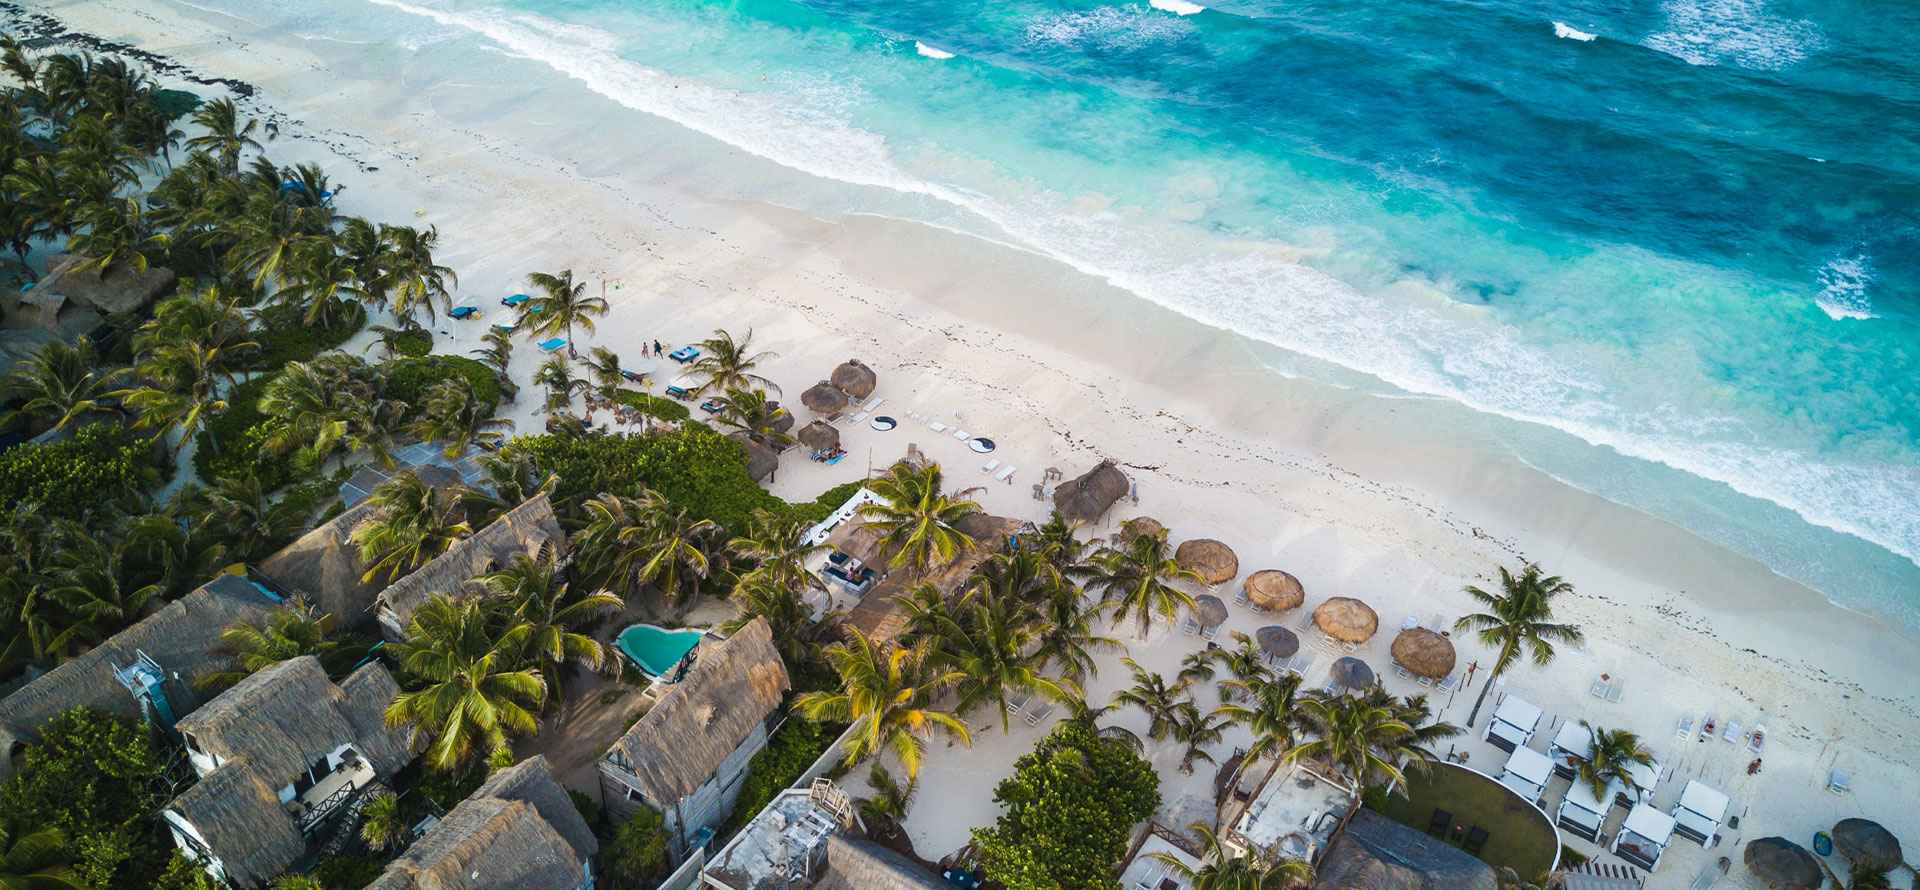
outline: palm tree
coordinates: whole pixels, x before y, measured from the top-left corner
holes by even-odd
[[[334,616],[319,611],[302,598],[297,597],[270,615],[265,622],[257,626],[242,622],[222,630],[219,651],[236,661],[239,670],[213,673],[195,683],[203,691],[216,692],[230,687],[254,673],[285,661],[307,656],[316,657],[331,676],[344,676],[367,653],[367,641],[357,635],[336,633]]]
[[[791,414],[783,407],[772,401],[762,391],[728,388],[720,401],[719,423],[726,428],[745,434],[749,439],[777,449],[794,441],[794,437],[779,428],[783,419],[791,426]]]
[[[68,546],[56,554],[52,575],[56,583],[51,592],[79,621],[89,625],[92,636],[103,637],[139,618],[148,604],[156,599],[163,589],[157,584],[138,585],[124,570],[126,538],[115,538],[110,541],[88,534],[76,524],[67,535]]]
[[[1235,642],[1234,647],[1215,650],[1204,650],[1202,654],[1208,657],[1209,661],[1228,672],[1231,677],[1220,683],[1218,692],[1223,702],[1231,700],[1252,682],[1269,678],[1273,675],[1265,654],[1249,635],[1236,631],[1231,635]]]
[[[1308,886],[1314,875],[1312,867],[1304,861],[1289,859],[1271,861],[1253,856],[1240,856],[1223,844],[1219,836],[1203,822],[1196,821],[1188,826],[1189,834],[1200,839],[1202,849],[1197,869],[1183,858],[1159,851],[1150,854],[1182,878],[1181,883],[1192,890],[1299,890]]]
[[[630,548],[626,555],[639,581],[656,585],[667,603],[684,607],[690,603],[710,571],[715,539],[722,530],[718,524],[706,519],[695,520],[682,508],[675,507],[663,498],[654,494],[649,519],[643,534],[630,535],[625,542]]]
[[[463,376],[456,375],[437,384],[430,392],[426,400],[426,411],[413,426],[413,433],[425,441],[446,441],[444,453],[448,459],[457,459],[471,447],[477,445],[488,449],[497,448],[514,427],[513,420],[494,416],[492,406],[485,403],[475,394],[469,381]]]
[[[1214,757],[1204,749],[1221,741],[1225,728],[1231,725],[1229,718],[1218,714],[1203,713],[1190,701],[1185,701],[1174,711],[1169,733],[1174,740],[1183,746],[1181,763],[1177,766],[1183,774],[1190,775],[1194,772],[1195,764],[1200,761],[1214,762]]]
[[[546,687],[558,698],[562,687],[561,670],[569,663],[577,663],[597,671],[610,662],[610,650],[583,631],[596,612],[617,611],[624,605],[620,598],[604,591],[573,595],[553,551],[545,551],[536,558],[516,553],[508,566],[479,578],[492,592],[506,598],[509,620],[525,628],[527,651],[535,656]]]
[[[1003,731],[1010,731],[1009,693],[1037,694],[1057,702],[1080,696],[1079,686],[1070,680],[1056,681],[1041,674],[1037,667],[1040,662],[1032,642],[1036,639],[1035,615],[1030,606],[1018,600],[992,597],[985,587],[976,587],[963,593],[953,609],[929,613],[937,659],[960,675],[954,685],[958,698],[957,713],[965,714],[982,705],[993,705],[1003,721]]]
[[[89,258],[74,270],[92,269],[102,280],[115,267],[129,268],[140,274],[147,273],[152,258],[165,256],[166,235],[160,232],[138,198],[126,198],[89,205],[78,214],[85,230],[76,233],[69,239],[68,248],[71,253]]]
[[[83,890],[87,887],[68,864],[65,838],[57,828],[44,827],[15,839],[10,838],[6,825],[0,823],[0,887],[9,890]]]
[[[280,453],[298,449],[300,464],[316,468],[334,454],[351,446],[356,418],[364,404],[373,398],[370,386],[355,378],[362,369],[360,360],[344,354],[321,356],[309,362],[289,362],[267,384],[258,403],[258,411],[278,420],[262,444],[267,452]]]
[[[591,333],[595,330],[594,319],[604,317],[608,311],[608,302],[602,297],[586,295],[586,283],[574,283],[572,270],[568,269],[557,275],[536,272],[529,275],[529,281],[539,293],[518,307],[521,323],[529,325],[530,334],[549,336],[564,330],[569,352],[574,353],[573,329],[576,325]]]
[[[907,566],[912,576],[919,577],[955,561],[963,550],[973,544],[972,538],[958,528],[959,521],[982,511],[978,504],[965,498],[967,491],[949,495],[943,491],[943,476],[937,462],[915,467],[904,462],[892,465],[886,473],[870,482],[868,487],[881,501],[864,504],[857,509],[892,555],[890,566]]]
[[[105,367],[90,338],[82,335],[71,346],[57,339],[46,343],[35,354],[16,363],[0,385],[0,390],[7,398],[21,400],[20,408],[6,417],[6,422],[14,425],[52,421],[52,429],[63,429],[92,415],[113,413],[118,410],[113,397],[115,383],[128,369]]]
[[[351,531],[350,541],[358,547],[360,558],[370,566],[362,577],[366,582],[384,574],[387,583],[413,571],[447,550],[452,544],[472,531],[459,492],[429,486],[415,473],[406,471],[376,486],[367,499],[376,506],[375,517],[367,520]]]
[[[489,756],[507,749],[507,736],[533,734],[539,725],[534,713],[548,692],[537,670],[515,667],[530,631],[523,622],[498,632],[484,597],[468,597],[456,602],[436,594],[413,613],[404,642],[392,644],[401,668],[421,685],[396,696],[384,714],[389,727],[412,722],[432,739],[424,757],[431,768],[448,772],[463,771],[480,751]]]
[[[394,313],[404,327],[418,328],[415,310],[424,309],[429,322],[433,321],[436,298],[444,312],[452,309],[448,284],[459,284],[453,269],[435,263],[432,254],[438,243],[437,227],[430,226],[423,231],[405,226],[382,225],[379,230],[380,239],[388,246],[379,261],[384,270],[379,286],[383,294],[391,294]]]
[[[910,779],[903,787],[882,764],[876,762],[871,765],[868,776],[868,784],[873,790],[873,796],[858,801],[858,810],[871,837],[882,839],[898,836],[917,790],[917,780]]]
[[[219,159],[229,175],[237,175],[240,152],[245,148],[261,148],[253,136],[259,123],[251,119],[241,122],[232,99],[220,98],[202,104],[194,112],[193,121],[207,131],[202,135],[188,139],[183,145],[190,151],[205,151]]]
[[[795,588],[787,587],[751,573],[743,577],[730,598],[739,610],[735,616],[722,623],[721,630],[729,634],[737,632],[755,619],[763,618],[768,622],[774,645],[791,666],[814,661],[818,638],[825,627],[829,626],[839,613],[830,613],[816,620],[809,605],[804,601]]]
[[[1393,709],[1350,696],[1315,696],[1302,699],[1298,704],[1302,721],[1316,737],[1292,748],[1283,755],[1287,760],[1314,759],[1343,770],[1357,788],[1372,784],[1377,778],[1387,782],[1404,784],[1405,777],[1395,759],[1401,742],[1413,736],[1415,730]]]
[[[690,365],[689,373],[707,378],[696,393],[737,389],[745,391],[767,390],[779,395],[781,389],[770,380],[752,372],[761,362],[778,357],[777,353],[766,351],[755,353],[751,351],[753,334],[750,328],[745,336],[736,341],[728,331],[716,329],[713,336],[700,343],[702,355]]]
[[[910,779],[917,776],[929,738],[936,729],[970,746],[972,738],[965,724],[952,713],[934,706],[940,695],[960,678],[954,673],[936,669],[926,646],[902,647],[891,641],[876,647],[857,629],[850,629],[847,640],[828,648],[823,655],[842,681],[839,690],[804,692],[795,699],[794,708],[809,719],[852,723],[852,734],[845,748],[845,763],[852,765],[884,748],[893,751]]]
[[[1455,623],[1458,631],[1477,630],[1480,642],[1496,651],[1495,659],[1469,717],[1468,726],[1473,726],[1494,681],[1516,662],[1524,649],[1536,666],[1546,666],[1555,656],[1554,642],[1577,646],[1584,643],[1583,633],[1574,625],[1553,623],[1552,600],[1557,596],[1573,592],[1572,584],[1556,576],[1543,576],[1537,565],[1527,564],[1520,576],[1514,576],[1504,567],[1500,568],[1502,592],[1494,595],[1472,585],[1464,590],[1489,611],[1464,616]]]
[[[1300,707],[1302,679],[1299,675],[1289,672],[1276,675],[1268,673],[1224,681],[1223,685],[1232,688],[1235,693],[1230,701],[1226,700],[1213,711],[1252,731],[1255,739],[1247,746],[1246,759],[1249,763],[1263,756],[1279,757],[1294,746],[1303,723]]]
[[[1609,784],[1618,780],[1629,792],[1639,787],[1632,773],[1632,766],[1652,767],[1655,759],[1651,750],[1641,744],[1637,734],[1627,730],[1611,730],[1595,728],[1582,719],[1581,725],[1589,729],[1591,736],[1586,758],[1579,766],[1579,778],[1591,787],[1596,800],[1602,799]]]
[[[730,540],[726,548],[735,555],[753,563],[753,567],[741,580],[742,585],[763,580],[770,586],[797,592],[824,588],[824,583],[805,566],[813,556],[831,548],[824,543],[808,543],[805,536],[810,527],[808,523],[756,508],[750,516],[747,535]]]
[[[1104,601],[1113,603],[1113,623],[1116,627],[1131,615],[1135,619],[1139,639],[1146,640],[1151,620],[1157,616],[1171,620],[1181,608],[1193,609],[1193,597],[1173,584],[1181,581],[1198,582],[1198,573],[1179,565],[1168,546],[1166,531],[1153,535],[1133,534],[1126,537],[1120,547],[1105,547],[1094,556],[1094,572],[1089,580],[1089,588],[1099,591]]]
[[[153,427],[159,437],[177,431],[176,455],[212,417],[226,411],[227,402],[220,394],[223,384],[230,383],[229,356],[221,349],[197,343],[179,343],[155,348],[136,369],[144,384],[115,392],[128,407],[140,412],[136,426]],[[217,453],[218,441],[210,433],[208,442]]]
[[[385,851],[401,847],[410,839],[411,833],[398,797],[390,791],[383,790],[367,803],[362,812],[362,821],[359,832],[362,839],[374,851]]]
[[[1066,587],[1054,591],[1041,606],[1036,642],[1040,669],[1055,670],[1066,680],[1081,684],[1096,674],[1095,651],[1127,651],[1119,640],[1102,635],[1095,629],[1094,622],[1107,608],[1106,604],[1088,602],[1077,588]]]
[[[555,354],[542,364],[534,376],[533,383],[547,388],[548,394],[545,409],[550,412],[565,410],[570,407],[573,398],[581,391],[588,387],[587,381],[573,377],[568,359],[563,355]]]
[[[1149,720],[1148,736],[1155,741],[1164,740],[1172,734],[1180,718],[1179,711],[1183,705],[1190,704],[1186,696],[1186,686],[1181,683],[1169,684],[1160,674],[1148,671],[1130,658],[1123,658],[1121,662],[1131,670],[1133,685],[1116,693],[1110,703],[1110,707],[1129,706],[1137,707],[1145,713]]]

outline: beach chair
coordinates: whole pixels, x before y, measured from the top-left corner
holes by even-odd
[[[1201,635],[1202,639],[1212,643],[1217,637],[1220,629],[1218,625],[1208,627],[1203,629]]]
[[[1032,697],[1031,692],[1006,701],[1006,708],[1009,714],[1018,715]]]
[[[1436,688],[1441,692],[1451,694],[1458,686],[1459,678],[1457,674],[1451,674],[1439,680]]]
[[[1249,603],[1249,597],[1244,584],[1236,594],[1233,603],[1237,606],[1247,606]]]
[[[1435,679],[1429,676],[1421,676],[1416,679],[1416,683],[1422,687],[1427,688],[1432,688],[1435,684]]]
[[[1684,715],[1678,722],[1676,727],[1675,738],[1683,740],[1687,740],[1691,738],[1693,734],[1693,718],[1689,715]]]
[[[1597,678],[1590,688],[1590,696],[1597,698],[1605,698],[1608,690],[1608,685],[1606,680]]]
[[[876,396],[863,406],[861,406],[861,410],[869,412],[875,411],[879,406],[885,402],[884,398]]]
[[[952,433],[952,437],[958,441],[965,442],[970,438],[970,433],[963,429],[955,429]]]
[[[1402,665],[1397,660],[1393,660],[1391,665],[1396,676],[1405,679],[1411,679],[1411,673]]]
[[[1733,743],[1742,736],[1742,727],[1740,723],[1737,719],[1729,719],[1721,736],[1722,740],[1729,743]]]
[[[1010,483],[1011,476],[1017,470],[1017,466],[1008,465],[993,477],[997,481],[1002,481]]]
[[[1182,632],[1186,635],[1193,635],[1198,632],[1199,626],[1194,617],[1188,616],[1184,621],[1182,625]]]
[[[1161,876],[1161,872],[1159,868],[1149,867],[1142,874],[1140,878],[1134,885],[1133,890],[1152,890]]]
[[[862,411],[849,418],[849,425],[856,425],[865,421],[870,416],[870,412]]]
[[[1716,884],[1720,877],[1720,872],[1710,868],[1699,875],[1690,886],[1690,890],[1711,890]]]
[[[1313,626],[1312,612],[1303,610],[1293,626],[1293,630],[1297,632],[1304,632]]]
[[[1310,651],[1302,651],[1295,656],[1288,666],[1288,671],[1304,679],[1304,675],[1313,665],[1318,657]]]
[[[1757,755],[1760,752],[1764,744],[1766,733],[1766,727],[1762,724],[1756,723],[1748,739],[1748,748]]]
[[[945,424],[938,421],[933,421],[929,423],[929,430],[935,433],[943,433],[948,429]]]
[[[1624,695],[1624,690],[1626,683],[1624,679],[1622,679],[1610,686],[1605,697],[1609,702],[1616,703],[1620,703]]]
[[[1418,620],[1416,616],[1412,614],[1407,614],[1404,619],[1401,630],[1409,630],[1418,626]]]
[[[1845,793],[1849,790],[1847,773],[1836,768],[1831,770],[1827,790],[1836,793]]]
[[[1449,811],[1436,808],[1433,812],[1426,832],[1430,835],[1436,837],[1444,837],[1452,822],[1453,814]]]
[[[1719,727],[1718,719],[1715,715],[1709,714],[1705,719],[1702,725],[1699,741],[1704,743],[1714,737]]]
[[[1487,830],[1475,825],[1469,832],[1461,847],[1462,851],[1477,856],[1491,836]]]
[[[998,459],[990,459],[981,466],[980,471],[983,474],[989,474],[999,467],[1001,461]]]
[[[1031,711],[1024,718],[1025,722],[1030,726],[1036,726],[1049,717],[1055,709],[1055,705],[1052,702],[1048,702],[1045,707],[1037,710]]]

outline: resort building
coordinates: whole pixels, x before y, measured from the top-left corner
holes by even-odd
[[[382,636],[394,641],[403,640],[414,611],[435,595],[452,596],[481,593],[481,586],[472,579],[509,565],[516,554],[535,557],[544,549],[559,549],[565,546],[565,536],[552,509],[547,493],[541,493],[508,511],[423,566],[388,585],[373,601]]]
[[[973,540],[971,546],[965,547],[952,563],[925,576],[915,576],[909,572],[899,572],[886,575],[863,597],[858,606],[848,612],[846,625],[857,629],[876,645],[893,638],[905,628],[908,616],[902,604],[913,589],[923,583],[931,584],[944,596],[951,596],[970,577],[981,561],[997,551],[1013,536],[1032,527],[1027,521],[978,513],[967,516],[956,523],[956,528]]]
[[[840,848],[837,860],[832,855],[842,833],[855,823],[852,801],[830,780],[818,778],[807,788],[791,788],[778,795],[722,848],[710,856],[701,873],[702,886],[715,890],[794,890],[833,880],[833,888],[922,890],[922,884],[910,882],[924,872],[911,865],[870,850],[871,844]]]
[[[598,850],[597,840],[562,786],[550,774],[544,757],[536,756],[494,774],[387,867],[366,890],[591,890],[595,885],[593,859]]]
[[[1231,797],[1223,811],[1223,843],[1238,854],[1253,853],[1272,859],[1293,858],[1310,860],[1328,845],[1342,818],[1356,805],[1357,795],[1349,780],[1325,766],[1306,759],[1271,767],[1252,789],[1243,784],[1253,778],[1243,773],[1230,792]]]
[[[1494,890],[1499,885],[1493,869],[1470,854],[1371,811],[1358,809],[1318,862],[1312,890]]]
[[[791,682],[765,619],[756,619],[723,641],[709,635],[693,653],[694,664],[680,682],[669,685],[663,697],[626,733],[613,744],[598,764],[604,806],[615,819],[625,821],[642,804],[660,812],[675,859],[706,843],[709,831],[729,816],[753,755],[762,750],[781,713],[781,705]]]
[[[358,547],[349,540],[353,530],[375,516],[376,506],[362,502],[303,534],[288,546],[266,558],[257,568],[258,573],[289,595],[300,597],[321,613],[331,615],[340,630],[357,630],[372,620],[374,600],[384,586],[378,581],[365,578],[369,565],[359,557]]]
[[[42,724],[76,707],[85,706],[151,724],[169,732],[178,719],[196,709],[206,699],[192,684],[208,675],[236,669],[234,660],[218,653],[221,632],[235,622],[263,623],[283,602],[270,588],[241,574],[222,574],[84,653],[34,679],[0,701],[0,779],[13,774],[14,761],[27,743],[38,739]]]
[[[183,853],[228,887],[250,888],[263,885],[340,834],[352,832],[363,800],[413,758],[411,726],[388,727],[383,719],[386,706],[398,691],[397,683],[378,662],[362,666],[338,684],[331,682],[316,657],[304,656],[275,664],[248,677],[176,724],[199,782],[174,799],[162,813],[169,830]]]
[[[1650,803],[1640,803],[1632,808],[1613,840],[1610,850],[1622,859],[1646,869],[1650,872],[1655,870],[1675,831],[1676,823],[1673,817],[1654,808]]]

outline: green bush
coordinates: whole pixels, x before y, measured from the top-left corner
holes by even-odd
[[[370,856],[342,855],[320,863],[313,869],[311,876],[326,890],[360,890],[378,878],[384,870],[384,863],[380,859]]]
[[[235,387],[228,395],[228,409],[209,420],[197,438],[197,448],[193,459],[200,481],[209,484],[221,479],[242,477],[251,471],[266,492],[275,490],[290,480],[294,473],[292,453],[267,454],[263,450],[266,441],[279,421],[260,412],[259,403],[272,374],[262,374]]]
[[[174,121],[190,113],[201,103],[201,99],[194,93],[182,90],[164,89],[149,94],[148,99],[167,121]]]
[[[816,524],[823,521],[865,485],[865,480],[853,480],[829,489],[812,501],[793,503],[788,506],[788,514],[791,518],[800,520],[810,524]]]
[[[690,423],[669,434],[595,436],[581,439],[546,436],[525,436],[515,439],[512,446],[526,451],[541,469],[559,476],[556,498],[575,505],[603,492],[631,497],[643,487],[654,490],[695,518],[713,520],[735,535],[746,532],[753,509],[783,511],[786,504],[763,489],[748,475],[744,450],[738,442],[700,423]]]
[[[601,857],[613,882],[610,890],[653,887],[655,878],[665,869],[667,840],[663,827],[663,818],[658,812],[643,806],[638,809],[633,817],[614,832],[613,836],[601,850]]]
[[[589,827],[597,827],[600,823],[601,809],[598,803],[590,796],[577,790],[568,789],[568,795],[573,805]]]
[[[822,723],[801,719],[788,719],[769,740],[767,747],[753,757],[726,829],[726,834],[745,824],[783,790],[791,786],[831,745],[846,728],[845,724]]]
[[[433,338],[430,331],[422,329],[402,332],[394,336],[393,342],[395,351],[403,356],[416,358],[426,356],[431,353],[433,346]]]
[[[0,820],[15,838],[44,827],[57,828],[69,841],[68,852],[85,886],[92,888],[151,887],[167,872],[172,848],[161,843],[153,829],[156,804],[166,799],[161,762],[144,728],[115,715],[80,707],[55,718],[41,727],[41,742],[26,749],[24,767],[0,789]]]
[[[323,352],[337,348],[364,327],[366,316],[364,309],[357,304],[351,304],[354,311],[346,323],[327,328],[306,324],[292,313],[275,312],[263,319],[255,334],[261,350],[254,358],[254,365],[262,370],[261,377],[270,377],[288,362],[309,361]]]
[[[1362,794],[1362,805],[1369,810],[1384,813],[1389,791],[1385,786],[1379,785],[1366,787]]]
[[[1561,867],[1565,870],[1577,868],[1589,861],[1589,857],[1569,846],[1563,844],[1561,848],[1560,861]]]
[[[677,400],[623,388],[617,391],[615,399],[618,403],[641,411],[649,416],[672,422],[689,420],[691,414],[685,404]]]
[[[994,799],[1006,808],[993,827],[973,829],[973,840],[989,877],[1012,890],[1111,890],[1116,866],[1126,854],[1134,825],[1157,811],[1161,802],[1158,776],[1151,765],[1120,743],[1099,737],[1086,725],[1067,721],[1016,762],[1015,773],[998,784]]]
[[[109,425],[96,424],[84,427],[70,439],[42,445],[25,444],[0,452],[0,509],[10,513],[26,502],[39,502],[46,515],[78,519],[115,498],[143,491],[158,482],[152,445]]]
[[[431,355],[402,359],[394,363],[387,379],[387,394],[391,398],[406,402],[412,411],[419,411],[435,385],[457,376],[464,376],[469,382],[476,397],[485,404],[496,407],[501,397],[499,383],[494,371],[476,360],[457,356]]]

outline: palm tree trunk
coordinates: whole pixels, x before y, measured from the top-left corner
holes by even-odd
[[[1489,673],[1483,685],[1482,691],[1477,698],[1466,725],[1469,729],[1473,727],[1486,698],[1499,674],[1498,670]]]

